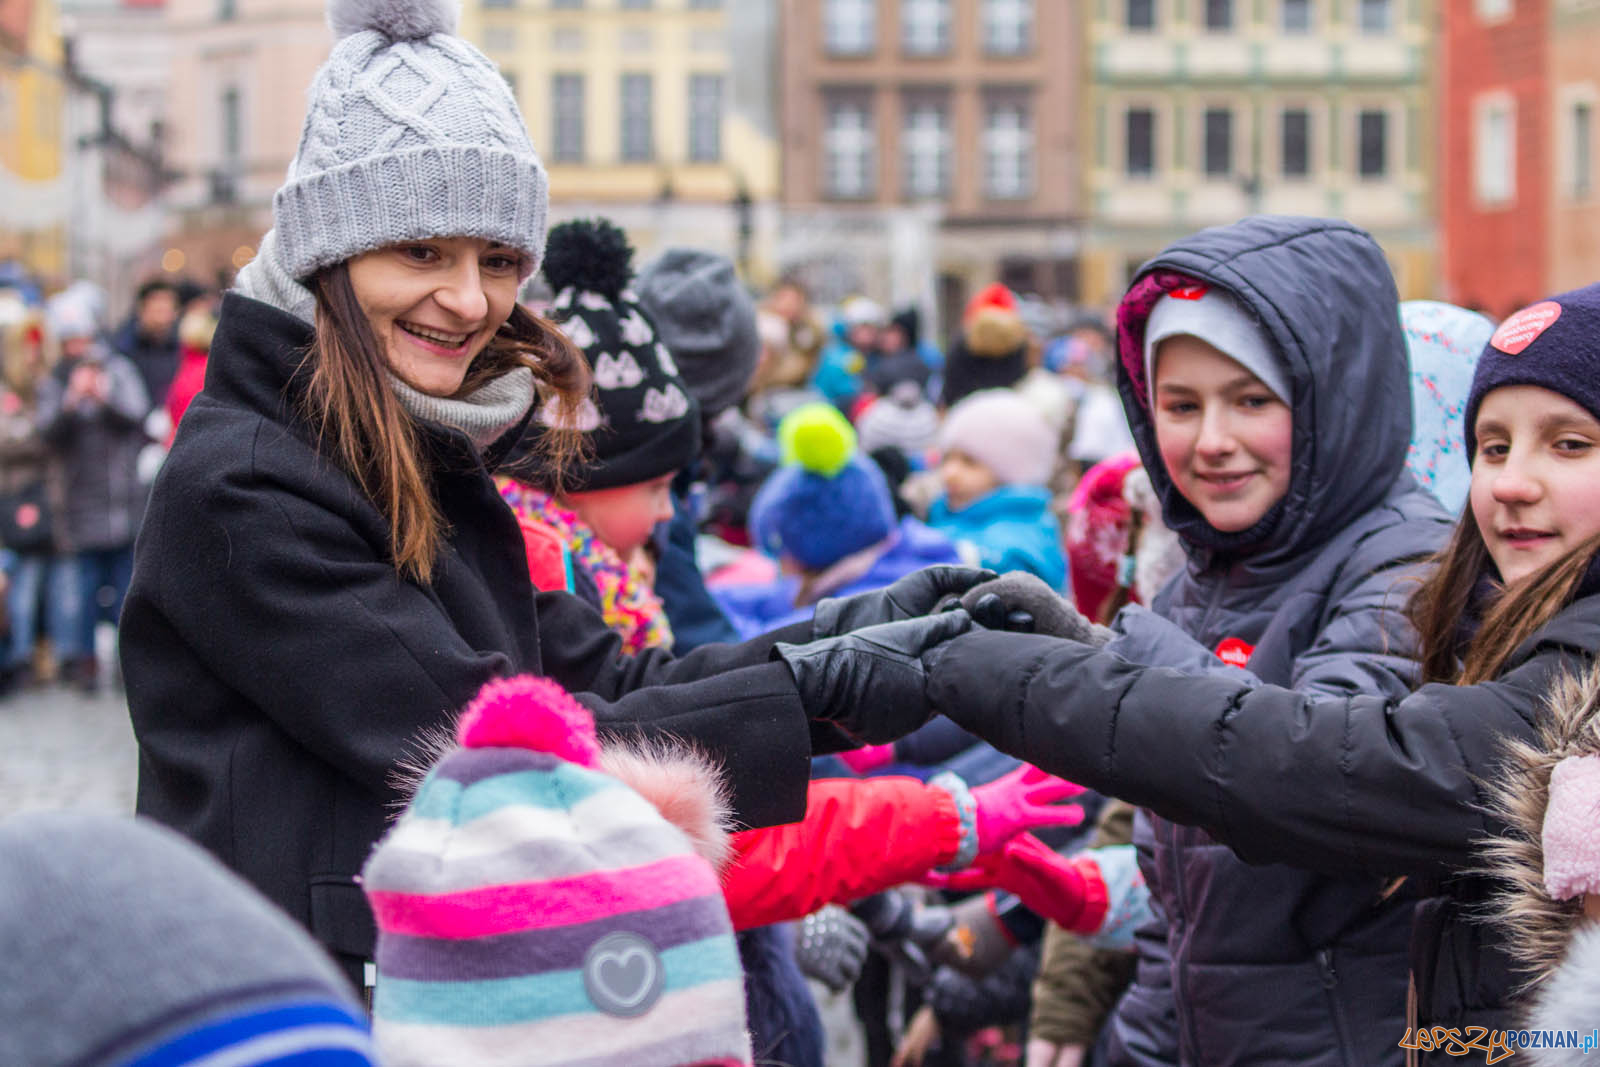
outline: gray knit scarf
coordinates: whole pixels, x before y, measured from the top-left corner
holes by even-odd
[[[403,406],[414,418],[465,432],[480,451],[516,425],[538,398],[532,369],[522,367],[505,374],[462,398],[440,398],[421,393],[390,373],[390,385]],[[312,293],[278,265],[276,231],[268,231],[261,243],[255,258],[238,273],[234,289],[242,295],[268,304],[311,324],[315,321],[315,300]]]

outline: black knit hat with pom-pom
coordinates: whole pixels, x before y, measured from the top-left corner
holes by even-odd
[[[590,459],[569,472],[566,488],[577,491],[613,488],[649,481],[687,466],[697,456],[701,440],[698,409],[667,347],[657,338],[655,326],[632,290],[631,248],[622,230],[603,218],[562,223],[549,231],[542,269],[556,296],[548,313],[573,343],[583,350],[594,375],[594,400],[583,405],[578,426],[591,439]],[[524,457],[538,454],[532,446],[538,423],[521,449]]]

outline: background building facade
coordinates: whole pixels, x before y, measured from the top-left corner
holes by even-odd
[[[1435,270],[1432,182],[1434,153],[1432,132],[1434,8],[1423,0],[1088,0],[1089,105],[1085,119],[1092,141],[1085,178],[1091,221],[1086,238],[1083,299],[1100,307],[1115,301],[1136,266],[1185,233],[1257,212],[1340,216],[1368,228],[1386,248],[1403,296],[1432,296]]]
[[[67,270],[67,228],[71,203],[70,177],[64,154],[69,87],[54,4],[41,0],[5,0],[0,5],[0,260],[15,260],[43,277],[60,279]]]
[[[946,314],[972,289],[998,277],[1025,291],[1068,301],[1076,297],[1080,222],[1078,118],[1081,50],[1076,4],[1067,0],[783,0],[780,32],[782,46],[781,111],[785,266],[804,275],[825,299],[860,290],[896,302],[925,302],[932,295]]]

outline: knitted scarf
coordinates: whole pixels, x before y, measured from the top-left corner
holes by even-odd
[[[554,530],[571,553],[573,565],[583,570],[594,582],[601,598],[600,609],[607,625],[622,637],[624,649],[630,656],[651,648],[671,649],[673,638],[663,605],[643,577],[638,574],[573,511],[559,504],[549,493],[513,479],[498,476],[496,482],[519,521],[536,521]]]

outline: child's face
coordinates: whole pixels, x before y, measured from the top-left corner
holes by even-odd
[[[600,539],[625,558],[648,542],[658,524],[671,519],[674,514],[670,488],[674,475],[670,473],[647,482],[614,488],[568,494],[568,502],[583,521],[593,528]]]
[[[1220,532],[1240,532],[1256,524],[1288,491],[1291,473],[1292,414],[1288,406],[1243,366],[1204,341],[1183,334],[1161,342],[1156,354],[1153,419],[1159,450],[1168,473],[1180,493]]]
[[[1503,581],[1509,586],[1543,569],[1600,531],[1600,422],[1574,401],[1539,386],[1517,385],[1498,388],[1486,394],[1478,410],[1474,430],[1477,440],[1469,497],[1474,520]]]
[[[949,507],[955,511],[963,510],[977,500],[1000,487],[1000,480],[990,469],[968,454],[960,450],[952,449],[944,454],[940,463],[939,472]]]

